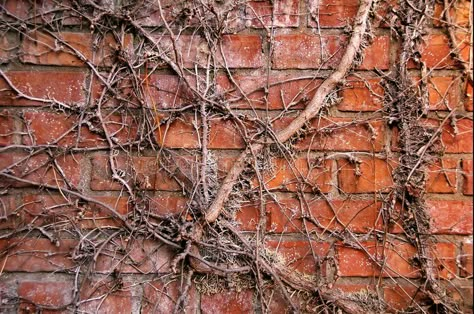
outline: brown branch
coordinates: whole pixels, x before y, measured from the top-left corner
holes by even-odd
[[[277,140],[282,143],[285,142],[301,129],[307,122],[316,116],[324,105],[326,98],[331,92],[344,78],[348,73],[358,52],[360,51],[363,37],[366,30],[368,17],[372,4],[372,0],[365,0],[361,2],[355,21],[353,29],[353,33],[346,50],[337,69],[320,85],[312,99],[304,111],[293,120],[287,127],[276,134]],[[205,218],[208,223],[215,222],[220,213],[239,176],[245,167],[247,158],[252,154],[257,155],[265,145],[258,143],[246,147],[248,148],[241,154],[227,175],[217,194],[215,199],[207,211]]]

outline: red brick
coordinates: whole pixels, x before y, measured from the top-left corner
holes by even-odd
[[[243,290],[239,292],[225,290],[216,294],[207,295],[205,294],[201,296],[201,314],[212,314],[216,313],[229,314],[254,313],[253,306],[253,290]]]
[[[90,228],[114,226],[121,226],[120,222],[113,213],[97,204],[92,202],[84,204],[75,199],[66,200],[62,195],[28,195],[23,197],[23,206],[21,212],[21,218],[24,223],[34,223],[34,225],[43,225],[62,221],[69,222],[73,222],[82,228]],[[128,201],[127,197],[96,196],[95,199],[109,206],[120,214],[125,215],[128,211]]]
[[[23,135],[23,143],[27,145],[57,145],[67,147],[91,147],[100,146],[99,137],[91,132],[84,126],[80,127],[80,132],[77,132],[78,128],[77,123],[80,121],[79,116],[66,116],[65,114],[61,114],[45,112],[25,112],[23,115],[25,121],[28,135]]]
[[[473,245],[472,240],[467,240],[462,243],[461,264],[462,267],[461,274],[464,277],[468,277],[473,275]]]
[[[390,61],[390,38],[387,36],[380,36],[374,38],[372,43],[368,47],[364,49],[363,54],[363,61],[361,65],[356,68],[362,70],[381,69],[388,69]]]
[[[110,241],[101,252],[97,259],[95,271],[108,273],[114,271],[118,271],[124,273],[165,273],[170,271],[171,262],[174,257],[176,252],[169,246],[156,240],[139,238],[135,239],[119,239],[117,238]]]
[[[155,197],[149,200],[149,204],[148,205],[151,212],[158,215],[162,216],[166,216],[183,215],[187,212],[188,207],[187,205],[188,199],[183,197],[165,196],[160,197]]]
[[[446,121],[441,128],[441,141],[443,145],[444,149],[446,153],[473,153],[473,140],[472,142],[473,123],[471,119],[467,118],[460,118],[455,121],[456,130],[453,128],[451,120]],[[441,123],[440,121],[432,119],[424,121],[426,126],[434,129],[438,129]]]
[[[199,121],[194,121],[194,117],[190,116],[184,116],[169,120],[165,120],[168,118],[161,118],[162,123],[160,128],[155,132],[155,136],[158,142],[165,147],[172,148],[198,148],[200,144],[199,143],[199,136],[198,131],[195,127],[199,125]]]
[[[133,157],[130,159],[123,156],[119,156],[115,158],[117,171],[125,174],[123,179],[132,186],[136,186],[142,189],[151,190],[168,190],[172,191],[181,190],[181,188],[175,180],[171,179],[165,171],[160,167],[159,162],[156,157]],[[91,182],[91,190],[120,190],[124,187],[117,181],[112,179],[112,172],[109,161],[109,157],[105,156],[96,156],[92,158],[92,166],[93,168]]]
[[[460,0],[450,4],[450,16],[452,23],[456,25],[456,27],[469,27],[470,20],[469,13],[471,5],[471,0]],[[437,27],[441,27],[445,24],[439,20],[446,20],[442,14],[444,13],[444,5],[441,3],[435,3],[434,11],[433,16],[433,25]]]
[[[260,36],[256,35],[223,35],[221,44],[223,56],[219,47],[216,59],[220,67],[226,66],[230,68],[257,68],[263,66],[262,40]],[[200,36],[182,35],[176,40],[176,48],[180,55],[181,62],[185,67],[194,69],[195,65],[201,68],[206,68],[210,52],[207,43]],[[168,36],[161,36],[156,39],[160,44],[161,49],[174,55],[171,38]]]
[[[258,224],[260,220],[260,208],[259,204],[250,203],[250,204],[241,205],[240,209],[235,213],[235,219],[239,226],[239,230],[246,231],[256,231]]]
[[[37,311],[43,313],[58,313],[60,310],[66,312],[67,306],[72,304],[73,300],[73,296],[72,294],[74,287],[72,282],[55,282],[33,281],[20,282],[18,289],[18,295],[21,299],[20,308],[20,313],[32,313]]]
[[[268,189],[279,189],[293,191],[298,191],[299,182],[307,182],[302,185],[306,191],[311,191],[315,189],[324,193],[328,193],[332,188],[331,178],[332,174],[332,162],[328,161],[310,160],[302,158],[298,158],[289,164],[285,159],[278,158],[272,161],[271,170],[263,171],[263,179]]]
[[[359,8],[359,4],[357,0],[323,0],[319,1],[309,1],[309,10],[318,20],[318,25],[311,14],[309,17],[309,23],[310,27],[314,27],[318,26],[322,28],[328,28],[344,27],[348,25],[352,25],[352,22]]]
[[[25,63],[44,65],[79,66],[84,66],[84,61],[77,55],[80,54],[84,58],[96,65],[107,66],[111,66],[113,62],[116,49],[131,49],[132,38],[129,34],[124,37],[124,47],[120,47],[120,44],[116,42],[113,36],[108,34],[98,43],[99,51],[93,52],[94,40],[93,35],[86,33],[79,33],[63,32],[52,35],[45,33],[35,31],[27,34],[21,45],[21,53],[20,60]],[[58,41],[55,37],[59,38]]]
[[[425,303],[429,298],[425,293],[421,292],[419,288],[411,286],[399,285],[394,286],[390,285],[383,288],[384,296],[384,300],[390,308],[390,313],[394,312],[397,313],[398,311],[406,309],[411,306],[416,308],[416,303],[421,304]]]
[[[246,17],[249,20],[246,25],[257,28],[270,27],[299,27],[299,1],[295,0],[287,0],[272,2],[274,1],[253,1],[247,2]]]
[[[437,274],[436,272],[437,277],[445,279],[452,279],[457,276],[456,257],[456,246],[452,243],[436,243],[433,249],[432,255],[433,255],[435,263],[437,270]]]
[[[142,26],[156,27],[163,26],[164,22],[161,16],[160,8],[156,2],[147,2],[139,4],[141,9],[134,12],[136,14],[135,19],[138,23]],[[177,13],[182,11],[186,5],[186,1],[182,0],[161,0],[160,3],[163,15],[168,23],[172,22],[174,18],[176,18]]]
[[[464,95],[465,97],[464,102],[464,106],[466,111],[473,111],[473,86],[471,82],[467,82],[465,86],[465,91]]]
[[[322,37],[322,43],[318,35],[296,34],[288,35],[276,35],[272,62],[275,69],[308,69],[331,68],[336,67],[342,57],[344,49],[343,47],[349,38],[345,36],[327,35]],[[364,50],[364,62],[357,68],[362,69],[370,69],[374,68],[383,69],[387,69],[389,65],[389,58],[388,54],[390,41],[388,36],[376,37],[371,45]],[[320,50],[322,45],[324,53]]]
[[[0,111],[0,146],[7,146],[13,144],[13,137],[15,130],[15,119],[13,115],[9,112],[5,111]]]
[[[451,200],[427,200],[426,203],[428,212],[431,217],[431,228],[433,233],[440,234],[472,234],[473,222],[473,206],[471,201]]]
[[[130,290],[130,284],[125,282],[107,281],[93,281],[85,280],[80,288],[80,298],[81,303],[79,309],[80,312],[95,313],[132,313],[132,294]]]
[[[82,159],[82,155],[69,155],[55,156],[54,159],[61,171],[51,165],[53,160],[45,154],[38,154],[31,157],[24,153],[0,153],[0,170],[11,168],[10,174],[33,182],[36,184],[46,184],[64,187],[65,181],[60,172],[64,173],[65,178],[71,187],[77,187],[81,180],[81,167],[80,163]],[[23,187],[30,186],[30,184],[19,182],[12,179],[3,178],[0,182],[0,187],[12,186],[15,187]],[[9,166],[19,163],[16,166],[12,167]]]
[[[424,45],[420,49],[420,51],[422,56],[421,61],[425,62],[426,66],[429,68],[433,68],[437,69],[457,67],[458,63],[453,58],[450,54],[451,50],[448,37],[446,35],[434,34],[426,36]],[[457,39],[460,51],[460,56],[462,60],[469,60],[469,39],[464,36],[459,35]]]
[[[276,258],[278,263],[284,263],[285,266],[295,270],[296,271],[310,275],[315,275],[320,274],[325,275],[325,263],[322,263],[324,258],[328,255],[330,244],[326,242],[321,242],[311,241],[311,245],[307,240],[268,240],[265,245],[270,254],[275,253],[277,254]]]
[[[441,159],[429,165],[427,169],[427,176],[426,191],[430,193],[456,193],[457,189],[457,167],[458,161],[455,159],[449,159]]]
[[[67,16],[70,15],[75,16],[75,12],[69,11],[63,15],[64,9],[67,7],[72,7],[71,0],[63,0],[60,7],[56,6],[59,4],[53,0],[37,0],[33,1],[27,0],[5,0],[3,3],[5,9],[21,21],[26,21],[35,25],[50,23],[61,23],[64,25],[71,25],[67,23],[72,18]],[[5,20],[17,20],[7,16]]]
[[[186,86],[185,81],[174,75],[155,74],[150,76],[148,80],[144,78],[142,85],[146,94],[147,105],[151,108],[155,108],[166,109],[181,107],[186,104],[189,104],[193,102],[194,98],[190,89]]]
[[[412,259],[416,253],[416,249],[411,245],[404,243],[398,243],[391,245],[387,244],[385,251],[381,243],[367,242],[362,242],[361,244],[365,251],[349,247],[338,247],[337,250],[339,265],[339,271],[341,276],[359,276],[364,277],[377,276],[381,275],[385,277],[390,276],[396,277],[403,276],[410,278],[416,278],[420,276],[419,269],[410,264],[410,259]],[[383,273],[378,265],[384,265]],[[370,258],[367,253],[371,256]]]
[[[218,118],[210,121],[209,142],[208,147],[212,149],[234,149],[245,148],[246,144],[244,140],[244,132],[246,132],[250,135],[253,131],[253,125],[249,123],[244,123],[245,129],[242,128],[241,124],[238,124],[231,120],[228,120],[224,118]]]
[[[313,96],[317,87],[321,84],[321,80],[306,78],[301,79],[290,75],[273,75],[268,78],[268,85],[266,76],[242,76],[236,75],[232,77],[238,86],[234,86],[226,76],[221,75],[217,77],[217,87],[219,92],[223,93],[233,108],[246,109],[252,108],[259,109],[280,110],[286,108],[302,109]],[[266,96],[264,90],[268,87],[268,95]]]
[[[382,121],[357,122],[350,118],[335,118],[332,117],[328,118],[313,119],[310,123],[314,131],[307,133],[304,138],[296,143],[296,148],[300,150],[335,151],[382,151],[384,147],[384,138],[385,128]],[[292,121],[289,119],[282,119],[274,123],[274,129],[280,130]]]
[[[472,160],[468,160],[464,159],[462,161],[462,168],[464,180],[463,185],[463,194],[468,195],[473,195],[473,164]]]
[[[39,98],[55,100],[70,104],[84,101],[84,96],[82,91],[85,77],[84,73],[72,72],[35,72],[32,76],[32,72],[20,71],[12,71],[4,73],[17,89],[28,96]],[[16,92],[13,92],[4,80],[0,78],[0,105],[5,105],[34,106],[43,105],[44,103],[37,101],[33,101],[23,98],[17,98]]]
[[[230,68],[257,68],[264,65],[264,59],[262,51],[262,41],[260,36],[254,35],[242,35],[224,35],[222,38],[222,46],[223,56],[219,56],[222,65],[226,65]]]
[[[142,301],[142,313],[146,314],[150,313],[157,314],[164,314],[171,313],[175,310],[176,303],[181,294],[181,289],[179,281],[172,281],[168,282],[160,281],[155,281],[145,285],[144,290],[144,301]],[[188,294],[184,309],[180,309],[179,313],[195,313],[198,309],[198,303],[197,305],[198,298],[196,289],[193,284],[188,292]]]
[[[317,69],[322,66],[327,67],[336,63],[331,61],[327,65],[323,60],[321,46],[325,47],[330,42],[334,44],[329,47],[328,56],[330,56],[342,45],[341,40],[338,36],[333,36],[331,39],[330,36],[324,37],[321,44],[320,36],[303,34],[290,34],[286,35],[277,35],[274,39],[274,48],[272,62],[273,69],[289,69],[293,68],[300,69]],[[332,50],[333,46],[338,47]]]
[[[444,125],[442,135],[442,141],[445,146],[445,152],[450,153],[473,153],[473,143],[472,139],[473,135],[473,120],[465,118],[467,119],[460,119],[456,121],[457,131],[453,129],[451,125],[447,124]]]
[[[15,238],[7,240],[0,240],[0,250],[2,253],[0,260],[1,265],[4,265],[3,270],[9,272],[17,272],[15,271],[28,272],[55,271],[64,271],[74,266],[75,264],[70,255],[77,244],[77,240],[67,239],[63,239],[57,240],[57,243],[53,243],[48,239],[22,238]]]
[[[15,229],[20,225],[20,220],[17,214],[19,208],[16,205],[15,196],[0,196],[0,230],[5,229]]]
[[[392,171],[395,164],[393,161],[374,158],[360,157],[359,159],[362,163],[351,162],[346,159],[340,159],[337,161],[338,169],[338,176],[339,188],[345,193],[367,193],[387,191],[389,189],[393,186]]]
[[[452,77],[431,77],[428,87],[430,110],[441,110],[452,109],[457,108],[461,100],[461,91],[459,87],[460,83],[459,79]]]
[[[342,101],[337,106],[338,109],[342,111],[376,111],[382,109],[383,105],[383,97],[384,91],[380,83],[380,79],[368,79],[362,80],[356,77],[349,77],[347,80],[348,84],[341,92]]]
[[[19,45],[19,40],[17,35],[9,34],[4,34],[0,40],[0,64],[8,63],[9,62],[16,57],[18,53],[17,49]]]
[[[375,228],[381,229],[381,223],[379,215],[380,203],[368,200],[331,200],[329,205],[328,201],[320,200],[315,200],[313,201],[307,201],[308,207],[304,211],[306,218],[306,227],[308,231],[313,231],[316,227],[320,233],[322,230],[337,231],[348,230],[359,233],[364,233]],[[301,206],[299,201],[295,199],[287,199],[285,200],[279,200],[278,203],[272,202],[267,204],[267,209],[269,217],[267,219],[267,229],[274,232],[305,232],[305,227],[302,216]],[[315,226],[311,221],[317,221],[319,225]]]

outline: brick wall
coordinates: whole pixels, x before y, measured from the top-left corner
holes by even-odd
[[[0,303],[1,312],[76,311],[115,313],[167,313],[172,311],[185,286],[187,263],[175,272],[172,265],[179,250],[149,235],[171,216],[182,222],[196,221],[199,215],[182,183],[198,181],[205,136],[216,179],[221,183],[242,150],[265,132],[265,123],[275,131],[283,129],[308,103],[321,83],[338,65],[350,36],[349,28],[358,9],[358,0],[318,0],[245,1],[228,10],[226,29],[210,66],[207,42],[198,27],[198,16],[181,16],[190,3],[162,1],[163,11],[144,0],[143,10],[120,11],[114,1],[95,1],[99,6],[83,5],[81,11],[70,1],[37,0],[3,0],[0,51]],[[249,240],[259,233],[259,250],[274,253],[289,268],[320,280],[322,285],[357,295],[374,293],[387,303],[387,311],[394,312],[417,304],[426,305],[427,296],[418,290],[424,281],[416,248],[408,240],[402,222],[395,219],[405,210],[397,203],[391,224],[385,222],[383,209],[394,189],[394,172],[403,153],[398,144],[401,133],[387,121],[382,73],[388,74],[396,67],[400,45],[390,29],[386,2],[379,5],[372,22],[373,39],[364,51],[364,59],[330,97],[335,101],[307,124],[300,136],[292,138],[286,153],[273,146],[259,156],[260,178],[249,170],[238,203],[225,214]],[[448,33],[439,21],[444,8],[437,3],[420,54],[428,70],[422,73],[414,62],[408,70],[414,81],[426,85],[427,112],[422,122],[441,133],[437,151],[423,169],[427,180],[419,187],[431,220],[431,231],[435,243],[429,258],[434,261],[437,277],[457,304],[468,313],[472,305],[472,83],[467,80],[460,62],[452,53]],[[256,291],[254,282],[195,274],[187,291],[186,312],[221,313],[285,312],[290,306],[275,284],[268,281]],[[207,69],[212,68],[207,120],[208,134],[204,134],[199,104],[195,90],[204,87]],[[468,26],[469,1],[459,0],[450,13],[460,27]],[[303,311],[318,312],[318,300],[296,293],[291,298]],[[174,43],[163,22],[186,18],[186,27]],[[127,17],[115,18],[103,8],[126,14],[160,44],[155,51]],[[172,58],[174,48],[181,53],[177,63],[186,71],[181,78],[161,58]],[[469,60],[469,45],[461,39],[469,36],[459,30],[459,58]],[[217,187],[209,187],[211,196]],[[267,202],[260,202],[259,192]]]

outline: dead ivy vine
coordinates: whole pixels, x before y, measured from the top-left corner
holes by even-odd
[[[298,176],[296,198],[301,205],[302,237],[308,241],[318,273],[311,277],[295,271],[279,255],[265,248],[267,219],[265,204],[278,201],[276,194],[266,186],[266,172],[274,158],[285,158],[293,172],[297,173],[295,143],[312,131],[310,120],[323,118],[334,104],[338,104],[337,92],[344,87],[346,78],[363,59],[363,52],[373,38],[371,24],[376,17],[376,1],[361,0],[341,61],[331,73],[321,72],[309,77],[312,83],[317,77],[323,79],[311,99],[292,101],[278,115],[270,116],[269,111],[243,110],[233,106],[218,88],[217,79],[223,72],[232,84],[239,101],[252,102],[238,83],[223,51],[223,35],[245,28],[238,20],[248,9],[245,1],[178,1],[171,9],[156,1],[108,1],[74,0],[55,2],[54,6],[23,19],[6,7],[2,8],[1,31],[7,35],[30,39],[42,47],[33,58],[39,58],[51,51],[62,51],[83,62],[89,71],[86,103],[80,104],[36,97],[17,87],[8,74],[8,65],[0,69],[0,74],[14,98],[42,103],[42,108],[74,118],[73,126],[48,144],[37,144],[25,118],[21,122],[27,130],[21,136],[30,138],[30,144],[17,144],[0,148],[0,153],[23,152],[25,156],[2,168],[0,176],[12,186],[19,183],[57,194],[78,213],[74,220],[66,214],[39,213],[31,222],[0,234],[1,239],[34,236],[44,236],[56,244],[65,236],[80,240],[70,256],[77,266],[65,271],[75,276],[74,302],[67,307],[76,311],[88,300],[80,300],[81,289],[96,272],[100,256],[117,252],[122,241],[149,240],[169,247],[174,253],[171,278],[181,278],[183,284],[175,308],[176,313],[184,311],[191,286],[196,283],[204,293],[220,291],[221,286],[255,289],[260,310],[268,313],[274,289],[288,303],[294,312],[340,313],[378,313],[390,310],[378,293],[346,293],[332,288],[338,277],[338,265],[334,255],[318,256],[312,245],[312,241],[329,241],[333,250],[336,244],[358,249],[383,270],[383,262],[367,250],[361,242],[370,238],[382,239],[384,244],[396,238],[388,229],[401,218],[406,240],[416,247],[422,280],[410,282],[430,298],[425,303],[414,301],[412,312],[462,313],[437,277],[433,257],[435,238],[430,235],[429,215],[424,202],[425,166],[441,152],[439,140],[441,128],[429,128],[421,122],[427,115],[426,83],[427,69],[419,57],[419,49],[427,22],[433,15],[434,0],[401,0],[384,19],[401,45],[396,68],[391,73],[379,71],[385,92],[383,118],[391,128],[398,129],[400,154],[398,166],[394,171],[395,185],[389,194],[383,196],[383,230],[357,234],[335,216],[342,230],[332,231],[313,217],[309,209],[307,191],[311,188],[311,198],[322,199],[331,206],[331,199],[302,176]],[[119,185],[120,195],[126,195],[131,211],[121,214],[113,206],[89,195],[87,189],[70,182],[57,158],[92,153],[105,157],[114,183]],[[151,187],[157,185],[131,165],[135,156],[154,157],[158,169],[174,180],[187,200],[185,210],[178,215],[154,215]],[[209,148],[212,120],[230,121],[244,139],[246,147],[223,177],[218,168],[216,152]],[[189,122],[190,117],[200,146],[173,150],[167,144],[171,124]],[[108,211],[122,226],[109,230],[97,224],[92,231],[77,227],[85,212],[94,208]],[[61,30],[70,27],[86,28],[93,34],[95,51],[90,57],[61,36]],[[244,233],[235,222],[236,210],[249,201],[258,205],[257,233]],[[23,166],[32,159],[46,155],[46,161],[37,168],[52,169],[57,184],[39,182],[30,176],[36,170]],[[164,72],[178,78],[177,90],[168,90],[152,80],[153,74]],[[411,61],[420,65],[422,81],[415,87],[407,66]],[[157,90],[168,94],[178,105],[164,106],[155,102],[153,95]],[[123,286],[123,275],[118,266],[104,277],[112,278],[114,290]],[[189,48],[182,40],[186,35],[198,46],[195,63],[189,66]],[[99,144],[93,147],[81,145],[81,131],[100,137]],[[114,38],[105,57],[99,54],[101,44],[109,35]],[[287,127],[276,131],[274,123],[290,116],[293,120]],[[157,28],[145,24],[150,14],[163,23]],[[272,50],[274,30],[267,27],[268,51]],[[323,167],[327,155],[319,156],[312,168]],[[454,108],[442,121],[455,121],[457,112]],[[125,260],[133,248],[131,243],[120,254]],[[263,91],[265,100],[273,83],[269,79]],[[357,154],[347,153],[348,160],[358,165]],[[65,149],[61,143],[73,137],[72,144]],[[305,110],[294,110],[299,101],[305,104]],[[313,233],[308,225],[314,225],[324,231]],[[133,47],[127,40],[127,34],[134,34]],[[2,256],[13,250],[13,246],[2,250]],[[21,206],[10,214],[20,216]],[[295,300],[296,294],[307,303]],[[445,20],[451,24],[448,12]],[[120,135],[129,134],[125,140]]]

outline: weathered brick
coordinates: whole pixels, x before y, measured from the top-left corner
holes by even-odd
[[[182,215],[186,213],[188,199],[183,197],[167,196],[162,196],[160,197],[155,197],[149,200],[148,206],[150,211],[154,214],[161,216],[165,216]]]
[[[473,207],[472,202],[459,200],[427,200],[426,203],[428,212],[431,217],[431,229],[434,234],[471,234],[473,226],[473,219],[472,215],[473,211]]]
[[[103,249],[99,255],[95,267],[95,271],[108,273],[114,271],[119,271],[123,273],[165,273],[170,272],[171,262],[176,253],[171,247],[161,242],[156,240],[139,238],[135,239],[125,239],[112,239]]]
[[[142,85],[146,94],[147,105],[151,108],[157,107],[155,108],[165,109],[181,107],[192,102],[194,98],[190,89],[186,86],[185,81],[174,75],[154,74],[148,78],[144,78]]]
[[[384,91],[380,84],[380,79],[368,79],[362,80],[356,77],[348,77],[347,79],[348,85],[344,87],[341,93],[342,101],[337,106],[338,109],[342,111],[376,111],[382,109],[383,103],[383,97]]]
[[[83,228],[90,228],[114,226],[120,226],[121,222],[112,212],[96,203],[83,203],[76,199],[66,199],[61,195],[28,195],[23,197],[23,202],[24,206],[20,212],[22,223],[32,223],[35,225],[41,225],[60,222],[61,221],[72,221],[79,226]],[[97,196],[93,198],[107,205],[120,214],[125,215],[128,211],[128,199],[125,197]]]
[[[444,125],[442,134],[441,138],[443,143],[445,147],[445,152],[450,153],[473,153],[473,143],[472,139],[473,135],[473,121],[470,119],[464,118],[456,121],[456,130],[448,123]]]
[[[209,138],[209,142],[208,147],[214,149],[234,149],[245,148],[245,144],[243,131],[241,127],[233,121],[222,118],[210,120]]]
[[[351,24],[359,8],[359,4],[357,0],[323,0],[321,1],[308,1],[310,14],[309,19],[309,23],[310,27],[314,27],[318,26],[322,28],[341,28]]]
[[[7,146],[11,144],[13,144],[13,137],[15,130],[15,119],[13,114],[7,111],[0,111],[0,146]]]
[[[427,172],[427,176],[426,191],[430,193],[456,193],[457,189],[457,168],[458,160],[445,158],[436,161],[428,166]]]
[[[260,208],[259,204],[250,203],[250,204],[243,204],[235,214],[235,219],[238,224],[239,230],[246,231],[257,231],[257,226],[260,220]]]
[[[264,57],[262,51],[262,40],[260,36],[256,35],[246,35],[240,34],[238,35],[223,35],[221,45],[222,50],[218,48],[216,59],[220,67],[226,66],[230,68],[257,68],[263,66]],[[196,66],[203,68],[207,68],[208,59],[210,52],[207,43],[200,36],[182,35],[176,39],[176,49],[179,55],[177,62],[188,68],[193,68]],[[169,36],[160,36],[155,39],[159,42],[161,50],[171,55],[174,61],[176,61],[172,40]]]
[[[88,128],[82,125],[80,128],[80,132],[76,132],[79,128],[77,124],[79,121],[79,116],[68,116],[63,114],[44,112],[25,112],[23,116],[26,123],[26,127],[28,135],[23,135],[23,143],[27,145],[56,145],[68,147],[74,146],[81,147],[91,147],[100,146],[99,136],[90,132]]]
[[[253,291],[251,290],[245,289],[239,292],[226,290],[218,293],[209,295],[205,294],[201,296],[201,313],[205,314],[224,313],[254,313],[253,306]]]
[[[473,246],[472,239],[463,242],[462,244],[461,259],[460,257],[462,269],[461,270],[461,275],[464,277],[472,276],[473,274]]]
[[[226,65],[230,68],[257,68],[264,65],[264,59],[262,51],[262,40],[260,36],[252,35],[224,35],[222,38],[222,49],[223,55],[220,55],[218,59],[220,59],[222,65]]]
[[[67,306],[72,304],[73,300],[73,294],[72,294],[74,287],[72,282],[56,282],[34,281],[25,281],[19,283],[18,290],[18,295],[21,299],[19,313],[32,313],[37,311],[43,313],[57,313],[61,311],[65,313]]]
[[[406,285],[389,285],[383,288],[384,300],[387,304],[391,312],[395,312],[406,309],[411,306],[413,307],[416,306],[416,303],[422,304],[428,300],[428,296],[424,293],[420,291],[417,287]]]
[[[234,86],[226,76],[221,75],[217,77],[217,87],[219,92],[223,93],[233,108],[244,109],[252,108],[259,109],[280,110],[286,108],[292,108],[299,109],[303,108],[312,97],[316,89],[322,81],[318,79],[302,78],[295,77],[292,75],[271,75],[268,79],[268,85],[266,76],[253,76],[233,75],[233,81],[239,86]],[[269,94],[264,93],[266,88]]]
[[[347,43],[348,38],[346,36],[326,35],[322,37],[316,35],[298,34],[290,34],[286,35],[276,35],[272,62],[275,69],[308,69],[331,68],[336,67],[342,57],[343,46]],[[358,69],[370,69],[374,68],[383,69],[387,69],[389,65],[388,50],[389,52],[389,40],[388,36],[381,36],[375,38],[372,44],[364,50],[364,60]]]
[[[326,242],[321,242],[311,241],[311,243],[305,240],[286,240],[282,239],[280,240],[270,240],[266,241],[265,246],[270,253],[276,253],[278,262],[283,264],[287,267],[296,271],[310,275],[326,274],[326,265],[322,260],[328,255],[330,244]]]
[[[468,160],[464,159],[462,161],[462,168],[464,180],[463,185],[463,193],[466,195],[473,195],[473,164],[472,160]]]
[[[104,280],[100,281],[95,281],[85,280],[80,288],[80,302],[79,311],[90,313],[132,313],[132,296],[130,284],[126,282],[122,282],[120,287],[116,281],[108,281]]]
[[[161,167],[156,157],[136,157],[128,158],[124,156],[119,156],[114,158],[115,160],[117,171],[124,174],[124,180],[133,186],[137,186],[143,189],[150,190],[168,190],[175,191],[181,189],[177,182],[169,177],[169,176]],[[124,187],[117,181],[113,180],[113,176],[108,156],[96,156],[92,158],[92,167],[91,190],[120,190]]]
[[[452,24],[456,25],[456,27],[468,27],[471,19],[470,20],[469,12],[472,4],[470,0],[460,0],[450,4],[450,8],[449,12]],[[435,3],[433,15],[433,25],[437,27],[441,27],[445,24],[440,20],[445,20],[445,17],[443,15],[444,11],[444,7],[443,3]]]
[[[461,91],[459,87],[459,78],[457,79],[454,77],[431,77],[428,87],[429,98],[430,110],[440,110],[453,109],[459,106],[461,98]]]
[[[357,122],[350,118],[331,118],[322,118],[314,119],[310,122],[313,129],[303,139],[298,141],[295,146],[300,150],[306,150],[308,149],[320,151],[382,151],[384,147],[384,138],[385,128],[382,121],[377,121]],[[273,124],[276,131],[282,129],[291,122],[291,119],[280,119]]]
[[[473,111],[473,86],[471,82],[466,82],[465,86],[465,90],[464,95],[465,96],[464,101],[464,106],[466,111]]]
[[[364,193],[381,192],[386,191],[393,186],[392,171],[395,165],[394,161],[375,158],[362,157],[357,159],[361,162],[352,162],[346,159],[339,159],[337,162],[339,171],[338,172],[338,176],[339,188],[345,193]]]
[[[144,295],[142,303],[142,313],[146,314],[150,313],[157,314],[163,314],[172,313],[175,309],[177,301],[181,294],[181,289],[179,281],[171,281],[167,282],[163,281],[154,281],[145,285],[144,290]],[[189,289],[184,308],[180,309],[179,313],[195,313],[198,309],[198,297],[196,289],[193,284]]]
[[[381,243],[367,242],[360,242],[364,250],[343,246],[337,247],[337,252],[339,264],[339,271],[341,276],[359,276],[364,277],[377,276],[381,275],[385,277],[390,276],[397,277],[402,276],[410,278],[416,278],[420,276],[419,269],[410,264],[410,260],[415,256],[416,250],[413,246],[405,243],[398,243],[391,245],[387,244],[385,250]],[[383,272],[378,265],[384,265]],[[370,254],[370,257],[366,254]]]
[[[0,229],[15,229],[20,225],[20,220],[17,214],[18,210],[14,196],[0,196]]]
[[[312,159],[297,158],[289,163],[284,159],[278,157],[277,159],[273,159],[269,170],[265,170],[262,172],[263,176],[263,181],[268,189],[284,190],[293,191],[297,191],[300,187],[306,191],[317,190],[327,194],[332,188],[331,178],[332,174],[332,161],[323,161]],[[255,180],[253,184],[257,186],[258,182],[255,178]]]
[[[77,244],[77,240],[67,239],[58,239],[56,243],[51,243],[50,239],[38,238],[13,238],[6,240],[0,240],[0,250],[2,253],[2,257],[0,257],[0,263],[4,266],[3,270],[9,272],[17,272],[15,271],[28,272],[55,271],[63,271],[74,266],[75,264],[70,255],[74,248]]]
[[[446,68],[453,68],[458,67],[458,61],[456,61],[450,53],[452,49],[451,49],[448,37],[445,35],[435,34],[431,34],[426,36],[424,44],[420,49],[421,56],[421,61],[425,62],[426,66],[429,68],[441,69]],[[464,35],[459,34],[457,37],[457,43],[461,59],[465,61],[469,60],[469,37]]]
[[[166,147],[171,148],[197,148],[200,146],[198,130],[195,128],[199,125],[199,121],[195,121],[193,116],[184,116],[183,117],[179,117],[172,120],[165,120],[168,118],[161,118],[162,121],[167,121],[162,123],[160,127],[155,133],[155,137],[160,144]]]
[[[266,0],[267,1],[251,1],[247,2],[246,13],[246,17],[247,21],[246,26],[257,28],[270,27],[298,27],[299,23],[299,1],[295,0],[284,0],[275,2]]]
[[[0,153],[0,169],[3,170],[9,168],[9,174],[30,181],[36,185],[46,184],[63,187],[67,185],[72,187],[76,187],[80,184],[82,171],[80,163],[83,157],[80,155],[60,155],[52,158],[45,154],[39,154],[32,156],[22,153],[5,153]],[[5,187],[9,186],[18,187],[23,187],[30,186],[30,184],[17,181],[13,179],[3,178],[0,182],[0,187]],[[53,162],[57,165],[53,168]]]
[[[23,71],[10,71],[5,73],[6,76],[16,88],[24,94],[31,97],[38,98],[55,100],[71,104],[84,101],[84,96],[82,91],[85,78],[84,73],[72,72],[34,72],[34,76],[31,72]],[[39,101],[29,100],[25,98],[18,98],[16,94],[3,79],[0,79],[0,105],[5,105],[34,106],[43,105],[44,103]]]
[[[55,33],[53,35],[37,31],[28,33],[21,45],[20,49],[21,53],[20,60],[25,63],[44,65],[73,66],[84,66],[85,59],[96,65],[105,66],[111,66],[115,57],[116,52],[119,48],[126,50],[131,48],[132,42],[132,36],[128,34],[124,36],[123,47],[114,38],[110,33],[104,36],[98,44],[99,50],[93,51],[94,43],[94,39],[92,35],[87,33],[77,33],[67,32]]]
[[[301,204],[297,199],[285,199],[277,201],[279,203],[271,202],[267,204],[268,217],[267,220],[267,230],[275,232],[303,232],[317,230],[341,231],[345,229],[359,233],[363,233],[374,228],[381,228],[381,222],[379,216],[379,211],[381,203],[368,200],[332,200],[328,202],[323,200],[306,201],[302,203],[308,205],[302,213]],[[306,220],[306,224],[303,224],[303,216]],[[315,221],[319,225],[314,225]]]
[[[273,69],[290,69],[294,68],[299,69],[316,69],[322,66],[328,68],[336,62],[330,62],[326,64],[322,54],[323,52],[321,49],[325,47],[328,49],[327,55],[331,56],[337,49],[332,50],[333,46],[341,46],[340,38],[334,36],[333,38],[325,37],[322,38],[322,43],[320,37],[315,35],[299,34],[289,34],[287,35],[277,35],[274,39],[274,48],[272,62]],[[331,39],[335,42],[328,47],[328,42],[332,42]]]
[[[8,63],[9,62],[15,58],[16,58],[17,54],[18,54],[17,49],[19,45],[19,39],[18,35],[10,34],[6,33],[8,34],[4,34],[0,40],[0,64]]]
[[[389,57],[390,55],[390,38],[387,36],[379,36],[374,38],[372,43],[368,47],[364,49],[363,54],[363,62],[356,68],[361,70],[382,69],[388,69],[390,61]]]
[[[456,248],[455,244],[451,243],[436,243],[434,247],[432,253],[437,271],[436,275],[440,278],[447,279],[452,279],[457,276],[456,257]]]

